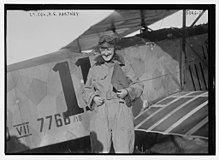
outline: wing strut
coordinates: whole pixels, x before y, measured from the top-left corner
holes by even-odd
[[[120,38],[119,34],[116,32],[116,28],[113,20],[111,22],[111,29],[113,33],[114,33],[117,38]]]
[[[198,20],[199,20],[206,10],[203,10],[201,14],[199,14],[199,15],[191,25],[190,28],[192,28]]]
[[[147,25],[146,27],[145,21],[145,17],[144,10],[140,10],[141,24],[142,28],[143,27],[140,31],[142,33],[149,31],[149,30],[152,31],[152,29],[150,29]]]

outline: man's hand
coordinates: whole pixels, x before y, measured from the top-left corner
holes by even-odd
[[[97,96],[94,96],[93,100],[96,105],[99,106],[103,104],[104,102],[104,101],[101,97]]]
[[[119,98],[123,98],[128,95],[128,91],[125,89],[120,89],[122,90],[118,90],[117,95]]]

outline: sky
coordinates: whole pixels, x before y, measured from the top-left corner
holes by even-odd
[[[92,25],[98,22],[110,14],[113,10],[91,10],[93,11],[85,10],[68,10],[30,11],[13,10],[7,12],[7,65],[47,54],[54,52],[58,50],[72,41],[86,30]]]
[[[68,44],[75,39],[91,26],[97,23],[109,15],[114,10],[50,10],[32,11],[12,10],[7,12],[7,65],[13,64],[19,62],[54,52],[58,50]],[[177,13],[147,27],[156,30],[163,28],[178,27],[182,27],[182,17],[182,11],[177,12]],[[192,14],[187,16],[187,25],[191,25],[191,24],[198,15]],[[207,12],[202,17],[197,24],[207,23]],[[140,31],[138,31],[128,36],[134,35]]]

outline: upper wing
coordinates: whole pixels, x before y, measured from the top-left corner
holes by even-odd
[[[100,35],[104,34],[107,35],[112,35],[114,30],[119,37],[123,37],[142,28],[142,26],[146,26],[145,27],[154,23],[180,10],[116,10],[106,18],[98,23],[92,26],[86,31],[81,35],[66,46],[62,48],[67,48],[75,52],[79,52],[83,50],[88,50],[96,46]]]

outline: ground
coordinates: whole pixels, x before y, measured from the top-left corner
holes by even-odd
[[[143,137],[142,133],[137,133],[137,138],[136,143],[140,144],[140,145],[136,147],[135,153],[152,154],[208,154],[208,140],[204,139],[188,137],[177,136],[171,135],[164,135],[153,133],[146,133]]]
[[[208,154],[208,140],[197,138],[186,137],[169,135],[165,135],[154,133],[136,132],[136,141],[134,154],[143,154],[147,155],[154,154],[160,154],[164,155],[175,154],[185,155],[188,154]],[[89,137],[85,137],[79,139],[49,146],[44,147],[31,150],[25,149],[25,146],[19,142],[16,138],[11,138],[7,143],[6,148],[6,152],[9,153],[14,153],[13,150],[18,150],[15,148],[19,147],[21,152],[21,150],[27,150],[21,154],[33,154],[37,153],[46,154],[89,154],[91,153]],[[112,147],[110,154],[114,154],[114,151]]]

